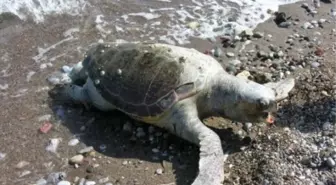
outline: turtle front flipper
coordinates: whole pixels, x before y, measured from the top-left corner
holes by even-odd
[[[200,150],[199,171],[197,176],[191,185],[220,185],[224,179],[224,164],[225,156],[222,149],[221,141],[218,135],[212,130],[205,125],[203,123],[198,117],[197,111],[194,106],[189,106],[187,103],[182,105],[178,105],[172,109],[172,115],[169,120],[164,126],[173,133],[199,146]]]

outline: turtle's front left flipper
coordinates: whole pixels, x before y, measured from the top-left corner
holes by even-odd
[[[193,106],[177,106],[173,111],[170,119],[170,123],[166,125],[170,131],[179,136],[199,146],[200,150],[199,171],[197,176],[192,185],[220,185],[224,179],[224,161],[225,157],[222,148],[221,141],[218,135],[212,130],[205,125],[203,123],[198,117],[197,112]]]

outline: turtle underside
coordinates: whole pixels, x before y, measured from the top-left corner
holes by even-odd
[[[85,60],[88,64],[88,75],[93,81],[98,91],[102,96],[105,99],[125,113],[139,117],[151,117],[158,116],[168,109],[178,101],[196,94],[195,84],[192,82],[180,84],[180,76],[183,72],[183,62],[173,60],[180,60],[171,56],[169,48],[162,47],[146,44],[127,43],[116,45],[107,45],[99,44],[91,50]]]

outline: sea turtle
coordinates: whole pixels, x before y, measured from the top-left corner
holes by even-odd
[[[166,44],[152,43],[100,43],[93,46],[89,49],[84,60],[76,64],[69,74],[71,83],[63,85],[60,91],[75,101],[88,103],[103,111],[120,110],[134,119],[166,129],[178,136],[198,145],[200,149],[199,172],[192,185],[219,185],[224,179],[224,154],[219,136],[212,130],[203,124],[202,119],[209,116],[219,116],[241,122],[260,122],[265,120],[271,112],[276,110],[276,102],[286,97],[294,86],[294,79],[287,79],[279,82],[262,85],[246,79],[242,79],[227,73],[216,59],[193,49]],[[85,85],[75,85],[76,80],[85,80]]]

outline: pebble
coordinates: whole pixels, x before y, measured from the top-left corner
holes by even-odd
[[[252,123],[248,122],[247,121],[244,125],[246,129],[246,130],[250,130],[251,126],[252,128]]]
[[[216,57],[220,57],[221,56],[223,52],[222,51],[219,47],[216,47],[214,50],[214,56]]]
[[[231,52],[227,52],[226,55],[227,57],[231,57],[230,58],[235,56],[235,54]]]
[[[258,38],[263,38],[264,37],[264,33],[260,32],[255,32],[253,35],[253,37]]]
[[[88,153],[94,150],[95,149],[91,146],[84,148],[78,151],[79,154],[83,154]]]
[[[6,154],[1,152],[0,153],[0,161],[3,160],[6,156]]]
[[[29,162],[25,161],[20,161],[16,166],[16,168],[21,169],[30,164]]]
[[[56,173],[52,173],[48,175],[47,180],[48,183],[56,184],[58,182],[64,180],[67,176],[65,172],[54,172]]]
[[[79,142],[80,141],[76,138],[72,139],[68,142],[69,147],[70,146],[74,146],[78,144]]]
[[[35,184],[38,185],[47,185],[48,182],[44,179],[39,179],[38,182],[37,180]]]
[[[128,163],[128,161],[124,160],[126,161],[123,161],[122,165],[127,165]]]
[[[86,170],[87,173],[93,173],[94,171],[94,167],[92,166],[88,166]]]
[[[281,22],[278,26],[282,28],[287,28],[293,24],[290,22]]]
[[[85,185],[95,185],[97,183],[94,181],[87,181],[86,180]]]
[[[72,184],[68,181],[61,181],[56,184],[58,185],[70,185]]]
[[[244,71],[241,72],[236,75],[238,77],[244,79],[249,79],[247,78],[251,76],[251,75],[249,71],[244,70]]]
[[[51,114],[48,114],[38,117],[38,121],[40,122],[45,121],[49,121],[51,119],[52,115]]]
[[[312,67],[316,68],[320,66],[320,63],[316,62],[312,62],[311,65]]]
[[[106,178],[99,179],[99,181],[97,182],[101,183],[99,184],[106,183],[109,181],[109,177],[104,177]]]
[[[282,52],[281,50],[276,53],[278,55],[276,56],[280,58],[284,56],[283,50]]]
[[[303,28],[306,29],[311,29],[312,24],[310,22],[306,22],[303,24]]]
[[[159,168],[154,172],[159,175],[163,174],[163,169]]]
[[[75,164],[79,164],[83,162],[84,158],[84,156],[80,154],[78,155],[76,155],[70,158],[69,161],[71,163]]]
[[[230,64],[235,66],[241,64],[241,61],[236,59],[234,60],[229,61],[229,65]]]
[[[259,51],[257,54],[258,57],[267,57],[267,53],[263,51]]]
[[[241,34],[242,37],[246,36],[245,37],[247,36],[249,37],[253,36],[253,30],[251,29],[248,29],[244,30]]]
[[[46,146],[46,150],[50,152],[56,153],[57,151],[58,146],[61,141],[61,139],[59,138],[52,138],[51,140],[50,138],[48,145]]]
[[[23,171],[19,176],[20,178],[28,175],[31,174],[31,171],[27,170]]]
[[[333,167],[332,168],[336,166],[336,162],[330,157],[327,158],[327,163],[329,167]]]

